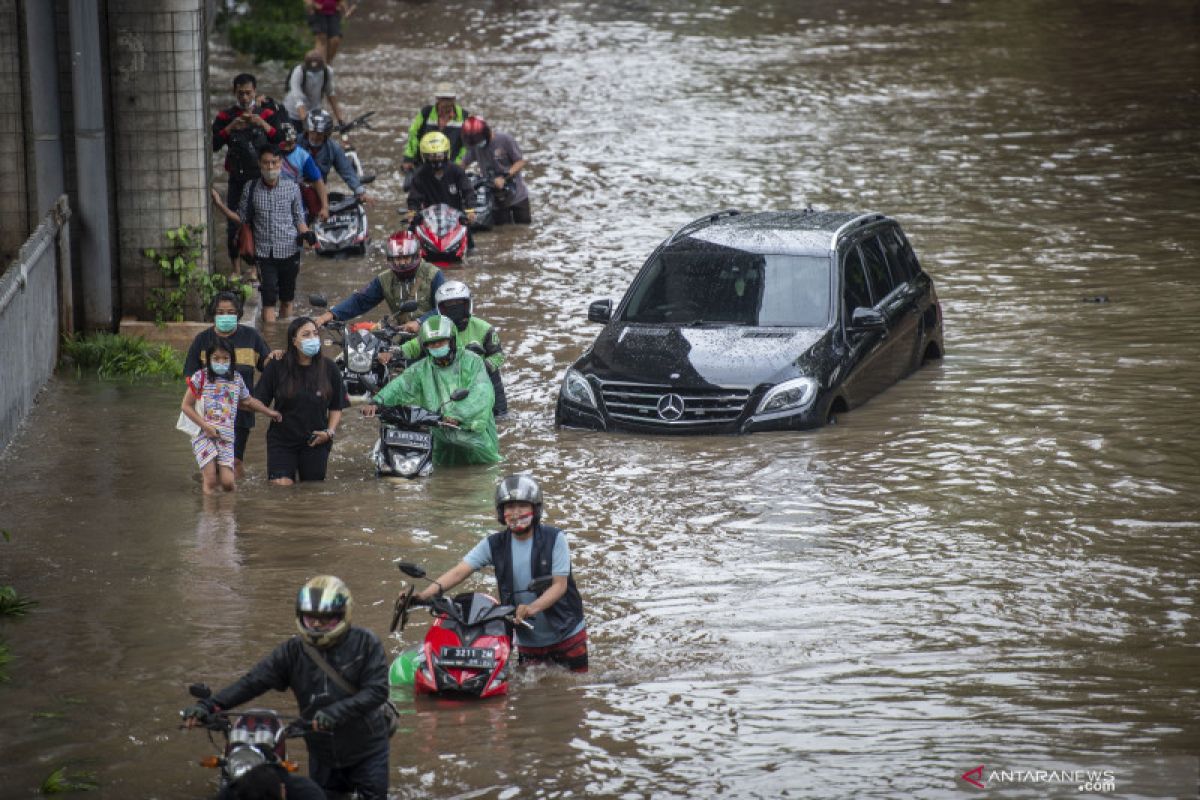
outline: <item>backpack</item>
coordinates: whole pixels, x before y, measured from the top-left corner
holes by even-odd
[[[286,79],[281,97],[287,98],[290,92],[290,87],[291,79],[297,70],[303,70],[303,63],[294,66]],[[330,80],[329,68],[327,64],[323,67],[323,80],[321,94],[324,96]],[[302,75],[301,85],[303,88],[303,77]]]

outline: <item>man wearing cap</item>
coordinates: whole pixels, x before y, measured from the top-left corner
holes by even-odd
[[[453,86],[445,82],[435,85],[435,103],[423,107],[411,124],[403,156],[402,169],[407,172],[412,170],[419,162],[419,143],[427,133],[436,131],[446,136],[451,142],[450,162],[461,164],[465,151],[460,129],[469,113],[456,103],[456,94]]]

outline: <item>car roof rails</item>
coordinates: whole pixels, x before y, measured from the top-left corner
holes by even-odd
[[[668,245],[672,244],[678,237],[695,230],[705,225],[714,223],[724,217],[731,217],[739,215],[741,212],[737,209],[727,209],[703,216],[685,224],[673,232],[664,244]]]

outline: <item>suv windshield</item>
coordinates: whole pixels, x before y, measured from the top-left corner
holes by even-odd
[[[829,257],[765,254],[757,254],[693,241],[692,246],[671,248],[655,255],[634,287],[621,319],[625,322],[692,325],[705,323],[784,327],[821,327],[827,323],[830,305],[830,261]]]

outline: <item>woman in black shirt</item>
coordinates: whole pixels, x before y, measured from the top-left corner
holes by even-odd
[[[240,295],[230,292],[220,292],[215,297],[208,310],[210,318],[214,319],[214,326],[199,333],[194,339],[185,358],[184,375],[188,376],[205,367],[204,354],[215,345],[216,338],[220,337],[230,343],[235,350],[236,370],[242,377],[247,387],[253,387],[256,368],[261,371],[268,356],[272,354],[265,340],[256,328],[240,324],[239,320],[242,314],[242,301]],[[243,478],[243,458],[250,431],[254,425],[255,419],[253,412],[239,410],[236,418],[234,447],[235,463],[235,476],[238,481]]]
[[[349,406],[341,375],[335,364],[320,354],[321,342],[316,324],[309,317],[297,317],[289,326],[287,333],[287,350],[281,360],[268,360],[253,395],[284,415],[281,422],[272,422],[267,432],[268,478],[275,485],[291,485],[297,480],[324,480],[328,458],[343,409]]]

